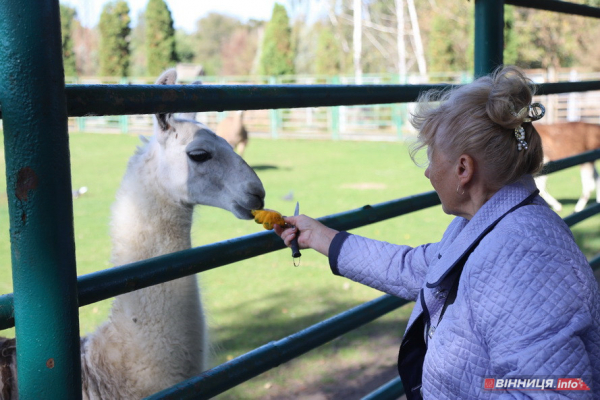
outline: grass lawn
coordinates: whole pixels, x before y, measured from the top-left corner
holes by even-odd
[[[378,296],[382,293],[331,275],[326,258],[312,251],[304,251],[300,268],[293,267],[290,251],[286,249],[203,273],[199,278],[209,322],[213,345],[213,364],[216,365]],[[245,159],[257,171],[267,191],[266,206],[291,215],[297,199],[301,204],[301,212],[314,217],[322,216],[431,190],[421,168],[415,166],[409,158],[406,145],[399,143],[251,139]],[[302,398],[318,394],[340,398],[354,398],[369,392],[393,376],[397,348],[410,310],[408,306],[307,354],[299,359],[268,372],[218,397],[224,399]],[[110,241],[108,230],[110,207],[128,159],[139,142],[137,137],[125,135],[72,134],[70,138],[73,188],[88,186],[88,193],[73,202],[78,269],[80,275],[109,267]],[[412,245],[439,240],[451,217],[442,213],[440,206],[358,229],[352,232],[381,240]],[[192,241],[197,246],[260,231],[261,227],[251,221],[241,221],[224,211],[208,207],[197,208]],[[557,198],[565,202],[563,217],[571,213],[581,189],[578,168],[571,169],[551,175],[547,189]],[[0,199],[0,293],[12,292],[7,198],[3,189]],[[599,216],[575,225],[574,234],[588,258],[600,252]],[[93,331],[107,316],[111,301],[108,300],[80,308],[81,334]],[[0,185],[6,188],[3,159],[0,159]],[[3,336],[14,336],[13,330],[2,331]],[[283,199],[293,192],[293,201]],[[353,390],[352,395],[342,394],[344,390]]]

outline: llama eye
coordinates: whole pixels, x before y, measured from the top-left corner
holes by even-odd
[[[200,151],[196,151],[190,152],[189,151],[188,156],[192,161],[200,163],[210,160],[213,157],[210,153],[203,150],[198,150]]]

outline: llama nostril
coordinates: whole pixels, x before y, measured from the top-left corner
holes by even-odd
[[[260,209],[264,208],[264,195],[255,193],[247,193],[250,199],[249,203],[251,204],[250,209]]]

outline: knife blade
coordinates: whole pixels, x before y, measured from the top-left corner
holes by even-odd
[[[299,250],[298,239],[298,237],[300,233],[298,230],[295,237],[291,242],[292,256],[294,258],[298,258],[302,255],[301,254]],[[294,214],[294,216],[298,216],[299,214],[299,202],[297,202]]]

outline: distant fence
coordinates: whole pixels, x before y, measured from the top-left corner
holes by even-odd
[[[292,138],[393,141],[413,137],[415,132],[409,122],[409,116],[413,103],[392,104],[265,110],[250,110],[244,114],[245,125],[252,136],[267,138]],[[572,93],[537,96],[546,106],[547,114],[544,123],[563,121],[582,121],[600,124],[600,90],[581,93]],[[124,115],[120,116],[78,117],[69,119],[69,131],[74,132],[129,133],[143,134],[152,132],[152,117],[148,115]],[[227,77],[205,76],[200,78],[205,85],[218,84],[293,84],[304,85],[327,84],[355,84],[354,76],[337,76],[333,77],[317,76],[252,77]],[[418,74],[401,79],[398,75],[363,75],[363,84],[440,83],[462,84],[472,81],[472,75],[463,72],[456,73],[430,74],[424,81]],[[536,83],[595,80],[600,80],[600,73],[579,72],[573,69],[557,70],[530,70],[527,75]],[[67,83],[88,84],[152,84],[155,78],[93,78],[70,79]],[[226,112],[207,112],[198,114],[197,119],[213,129],[226,116]],[[189,84],[195,79],[189,78],[182,81]]]

